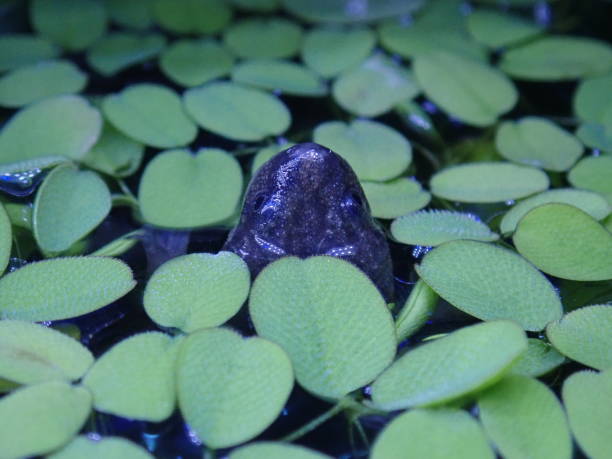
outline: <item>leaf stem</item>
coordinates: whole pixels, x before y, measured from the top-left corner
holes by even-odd
[[[293,441],[312,431],[347,407],[347,403],[346,399],[341,399],[328,410],[293,432],[281,439],[280,441],[289,442]]]

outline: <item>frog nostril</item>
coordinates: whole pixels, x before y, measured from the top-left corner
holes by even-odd
[[[257,212],[260,210],[265,202],[266,198],[264,195],[258,195],[253,202],[253,210]]]

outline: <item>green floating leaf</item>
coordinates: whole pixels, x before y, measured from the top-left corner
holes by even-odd
[[[232,450],[228,459],[259,459],[263,458],[270,459],[330,459],[332,457],[299,445],[278,442],[264,441],[260,441]]]
[[[2,274],[6,268],[8,264],[11,252],[13,240],[12,222],[6,209],[5,206],[0,204],[0,274]],[[23,214],[20,215],[23,219]]]
[[[125,28],[141,30],[147,29],[153,24],[153,5],[155,0],[106,0],[106,5],[109,17],[112,21]]]
[[[305,36],[302,48],[301,56],[306,65],[324,77],[330,78],[351,67],[360,64],[373,50],[376,40],[375,34],[369,29],[364,27],[340,28],[319,27],[310,30]]]
[[[391,233],[396,240],[405,244],[427,246],[437,246],[445,242],[455,240],[468,239],[488,242],[497,240],[500,235],[491,231],[488,226],[471,214],[440,210],[415,212],[398,218],[392,222]]]
[[[225,0],[154,0],[154,15],[158,23],[166,29],[172,32],[180,34],[213,34],[222,30],[230,22],[233,12]]]
[[[46,457],[49,459],[81,459],[85,458],[98,459],[155,459],[144,448],[132,442],[120,437],[106,437],[99,439],[91,439],[85,436],[78,436],[66,446],[62,449]]]
[[[516,78],[539,81],[551,81],[568,80],[604,74],[612,69],[612,48],[606,43],[589,38],[570,36],[548,36],[509,50],[502,56],[500,67],[503,71]]]
[[[0,78],[0,105],[7,107],[20,107],[45,98],[63,94],[80,92],[85,86],[87,82],[87,76],[69,61],[59,60],[55,61],[43,61],[16,69]]]
[[[562,394],[570,426],[579,446],[591,459],[603,459],[608,456],[612,448],[612,438],[609,434],[612,430],[612,377],[612,370],[600,373],[586,371],[576,372],[566,379],[563,385]]]
[[[474,11],[468,16],[467,23],[467,27],[474,39],[479,42],[491,48],[501,48],[516,43],[534,36],[542,32],[542,27],[530,21],[527,21],[517,16],[503,12],[485,9],[479,9]]]
[[[381,44],[387,49],[392,52],[408,58],[413,58],[419,56],[424,56],[442,51],[479,60],[483,60],[486,56],[484,47],[472,39],[463,25],[456,24],[436,23],[426,19],[417,19],[415,23],[406,25],[395,20],[384,23],[379,29]],[[462,16],[456,10],[456,17]]]
[[[148,332],[135,335],[121,341],[100,357],[84,378],[83,383],[92,393],[95,410],[128,418],[157,422],[164,420],[175,410],[175,365],[181,339],[175,340],[160,332]]]
[[[229,329],[212,328],[198,331],[188,336],[183,343],[177,365],[177,381],[179,404],[186,421],[204,443],[215,449],[239,444],[258,435],[276,419],[288,398],[293,386],[293,377],[290,359],[278,345],[258,337],[244,338]]]
[[[376,218],[391,219],[416,211],[426,206],[430,202],[431,196],[428,192],[423,190],[420,183],[415,180],[402,177],[385,183],[371,182],[362,182],[361,184],[371,208],[372,214]]]
[[[397,417],[382,430],[373,446],[371,459],[416,459],[420,458],[437,459],[446,459],[450,457],[458,459],[493,459],[495,456],[478,422],[464,411],[452,409],[440,409],[436,410],[414,409]]]
[[[12,70],[41,61],[54,58],[58,56],[60,51],[57,47],[45,39],[39,36],[23,34],[3,34],[0,38],[0,71]]]
[[[68,257],[42,261],[29,264],[0,278],[0,319],[15,319],[37,321],[59,320],[79,316],[95,310],[112,302],[129,292],[135,285],[130,268],[120,260],[100,257]]]
[[[185,113],[178,95],[173,91],[164,86],[146,83],[141,83],[130,86],[119,93],[106,96],[103,101],[102,108],[107,119],[119,130],[128,136],[145,144],[160,148],[169,148],[183,146],[193,141],[197,133],[197,127]]]
[[[232,69],[232,80],[236,82],[269,90],[278,90],[284,93],[299,96],[321,96],[326,94],[327,88],[325,84],[319,76],[313,71],[304,66],[287,60],[273,59],[246,59]]]
[[[587,146],[596,149],[602,150],[605,152],[612,153],[612,112],[611,110],[610,120],[604,124],[587,122],[580,125],[576,132],[576,136]]]
[[[276,97],[263,91],[228,82],[212,82],[200,87],[187,90],[184,94],[183,98],[185,109],[201,127],[214,133],[233,140],[258,141],[270,136],[279,135],[287,130],[291,121],[291,115],[284,103]]]
[[[487,126],[496,122],[499,116],[508,111],[514,106],[518,98],[518,94],[512,82],[500,71],[482,62],[457,55],[444,52],[439,52],[415,57],[414,63],[414,73],[417,80],[423,89],[427,97],[440,106],[444,111],[468,124],[478,126]]]
[[[209,81],[229,74],[233,66],[235,58],[224,46],[211,39],[202,39],[198,40],[180,40],[175,42],[161,54],[159,64],[162,71],[169,78],[178,84],[188,87],[198,86]]]
[[[9,459],[40,455],[59,448],[77,434],[89,415],[91,407],[91,396],[87,390],[81,387],[74,387],[67,383],[58,381],[52,381],[31,386],[26,386],[13,392],[0,400],[0,457]]]
[[[547,189],[549,185],[548,176],[541,170],[526,166],[521,166],[506,162],[476,162],[447,168],[435,174],[430,181],[430,187],[432,194],[441,198],[459,202],[482,203],[502,202],[522,198]]]
[[[475,241],[452,241],[442,245],[428,253],[416,268],[420,277],[442,297],[459,309],[482,320],[508,319],[516,322],[529,331],[542,330],[548,323],[561,317],[562,313],[562,305],[555,290],[546,277],[524,259],[512,251],[489,244]]]
[[[560,203],[551,203],[537,207],[529,212],[521,219],[513,236],[514,245],[520,253],[538,268],[548,274],[565,279],[584,281],[594,281],[612,279],[612,234],[590,216],[581,210],[569,205]]]
[[[358,7],[354,9],[350,6],[342,2],[330,2],[327,0],[281,0],[284,8],[292,14],[310,22],[353,23],[360,21],[371,21],[381,19],[386,17],[407,14],[419,8],[422,4],[422,0],[370,0],[365,8]]]
[[[166,40],[163,35],[159,34],[139,35],[122,32],[118,32],[107,35],[90,48],[87,54],[87,59],[90,66],[96,71],[104,76],[111,76],[125,69],[138,63],[143,62],[154,57],[164,48]]]
[[[253,285],[249,302],[249,311],[258,334],[280,344],[290,356],[298,382],[309,391],[322,397],[338,399],[372,381],[392,360],[395,354],[396,339],[393,321],[384,301],[378,290],[362,271],[346,261],[338,258],[318,256],[303,260],[293,257],[286,257],[270,264],[259,274]]]
[[[373,121],[357,119],[349,124],[338,121],[325,122],[316,127],[313,134],[314,141],[331,149],[347,160],[359,178],[363,180],[385,180],[393,178],[402,173],[409,165],[412,159],[412,149],[410,144],[401,133],[384,124]]]
[[[81,159],[97,140],[100,134],[102,126],[102,118],[98,110],[93,107],[82,97],[73,95],[62,95],[40,101],[26,107],[17,112],[4,126],[0,134],[0,163],[7,163],[32,159],[45,156],[63,156],[75,159]]]
[[[612,328],[612,305],[594,305],[577,309],[565,315],[559,321],[549,324],[546,330],[547,337],[551,342],[561,353],[574,360],[596,369],[603,370],[612,368],[612,336],[610,332]]]
[[[526,117],[516,122],[510,121],[503,122],[497,130],[495,140],[497,149],[507,160],[553,171],[564,171],[570,168],[583,153],[583,145],[572,135],[547,119],[535,117]]]
[[[140,182],[139,199],[143,216],[146,221],[157,226],[175,228],[190,228],[214,224],[229,218],[235,211],[242,193],[242,175],[240,167],[236,159],[221,149],[201,149],[195,154],[182,150],[171,150],[159,154],[147,165]]]
[[[80,51],[86,48],[103,35],[107,26],[107,15],[103,2],[96,0],[33,0],[30,5],[30,20],[34,29],[43,36],[71,51]]]
[[[500,224],[500,229],[503,234],[510,233],[514,231],[519,221],[531,210],[541,205],[551,203],[563,203],[571,205],[582,210],[597,220],[601,220],[611,213],[611,207],[601,195],[590,191],[570,188],[563,188],[546,191],[528,198],[518,203],[505,214]]]
[[[519,374],[536,378],[541,376],[549,372],[560,365],[565,361],[565,357],[555,350],[553,346],[539,339],[533,338],[528,338],[528,349],[518,358],[512,367],[510,373]]]
[[[578,162],[570,171],[568,175],[568,179],[573,186],[577,188],[581,188],[593,191],[598,193],[605,197],[609,204],[612,205],[612,180],[609,178],[612,177],[612,156],[594,156],[587,157]]]
[[[574,93],[573,104],[574,113],[583,120],[588,122],[601,123],[606,119],[608,113],[612,113],[612,93],[609,88],[612,88],[612,74],[582,80]]]
[[[409,72],[389,58],[381,54],[375,54],[356,67],[350,69],[341,74],[335,81],[332,89],[334,100],[345,109],[355,115],[369,117],[377,116],[385,113],[392,109],[394,105],[417,95],[420,91]]]
[[[395,321],[396,327],[397,341],[400,342],[413,334],[423,326],[432,314],[438,302],[438,295],[420,278],[413,287],[408,298],[399,312]]]
[[[45,252],[60,252],[66,250],[100,224],[108,214],[111,208],[111,198],[110,193],[105,183],[95,172],[87,171],[79,171],[74,165],[69,164],[59,166],[49,173],[38,190],[34,204],[33,217],[33,225],[34,235],[39,246]]]
[[[412,407],[436,405],[454,400],[491,384],[496,381],[509,369],[513,362],[527,347],[527,341],[524,333],[515,323],[508,321],[492,321],[462,328],[434,341],[427,342],[408,352],[390,366],[372,385],[372,401],[375,406],[387,410],[394,410]]]
[[[553,392],[543,383],[522,375],[510,375],[481,395],[478,400],[481,421],[487,434],[505,458],[514,459],[529,457],[552,457],[562,459],[570,459],[572,455],[572,442],[565,414],[561,405]]]
[[[230,252],[219,252],[218,254],[198,253],[177,257],[165,263],[157,269],[151,277],[145,290],[143,302],[147,314],[158,324],[165,327],[178,328],[187,333],[203,328],[221,325],[238,312],[248,295],[250,284],[250,276],[248,266],[238,255]]]
[[[224,43],[236,56],[243,58],[288,58],[297,54],[300,48],[302,39],[302,28],[297,24],[284,18],[274,17],[269,19],[255,18],[244,19],[236,22],[226,29],[223,36]]]
[[[125,177],[134,173],[139,167],[143,158],[144,148],[143,144],[125,136],[110,124],[106,123],[103,128],[102,134],[95,145],[93,146],[81,161],[89,167],[112,176],[119,177]]]
[[[9,320],[1,320],[0,325],[0,377],[21,384],[32,384],[56,379],[67,380],[76,380],[81,378],[92,364],[94,359],[90,351],[74,339],[53,329],[33,323]]]

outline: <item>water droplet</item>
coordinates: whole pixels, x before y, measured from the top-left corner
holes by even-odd
[[[0,174],[0,190],[13,196],[21,197],[29,195],[33,193],[45,175],[41,169],[37,168],[28,171]]]
[[[433,247],[431,246],[415,246],[412,252],[412,256],[417,259],[418,259],[422,257],[428,253]]]

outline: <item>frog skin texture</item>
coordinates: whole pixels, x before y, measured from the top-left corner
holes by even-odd
[[[393,300],[394,292],[392,265],[386,237],[373,218],[363,190],[354,172],[344,159],[329,149],[315,143],[302,143],[280,152],[261,167],[251,181],[247,190],[239,223],[230,233],[223,249],[235,253],[245,260],[254,278],[268,263],[284,256],[295,256],[303,258],[316,255],[325,255],[339,257],[352,263],[365,272],[376,285],[388,303]]]

